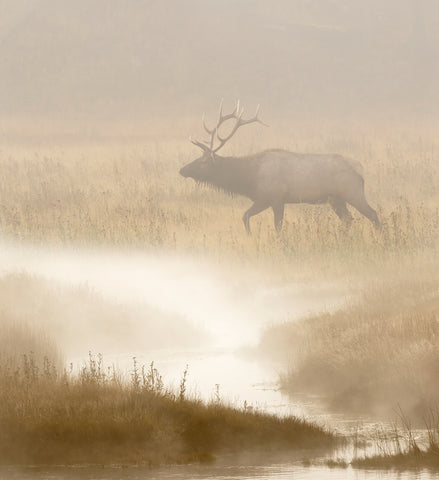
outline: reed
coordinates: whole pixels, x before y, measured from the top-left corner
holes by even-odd
[[[427,468],[435,471],[439,471],[439,418],[437,409],[428,409],[425,421],[425,425],[427,433],[427,439],[417,439],[417,434],[413,429],[409,419],[404,415],[400,413],[400,421],[391,434],[388,433],[375,441],[375,447],[378,452],[377,454],[354,458],[351,463],[355,468],[362,468],[393,469],[402,470],[423,469]]]

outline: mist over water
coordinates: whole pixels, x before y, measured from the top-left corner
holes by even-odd
[[[256,346],[262,329],[270,325],[342,305],[347,297],[341,285],[281,283],[271,280],[263,272],[236,266],[223,267],[191,257],[110,251],[33,247],[3,242],[0,252],[0,274],[7,275],[17,273],[33,276],[39,281],[48,281],[54,296],[60,295],[56,288],[86,288],[111,304],[134,309],[138,320],[130,326],[124,319],[111,323],[101,315],[84,313],[79,304],[81,297],[69,301],[65,306],[72,314],[63,319],[63,312],[59,314],[56,339],[62,351],[68,351],[67,363],[73,362],[75,370],[88,361],[88,352],[103,353],[106,366],[114,365],[127,375],[133,369],[133,356],[140,365],[154,362],[167,385],[177,389],[184,369],[189,366],[188,387],[189,393],[209,401],[219,395],[221,400],[240,407],[246,402],[249,406],[282,415],[289,414],[305,415],[310,412],[299,401],[293,402],[278,390],[277,379],[281,366],[242,354],[241,349]],[[186,332],[178,330],[180,336],[169,347],[168,330],[184,321],[193,329]],[[166,320],[165,328],[155,331],[153,342],[142,348],[142,337],[148,339],[151,335],[151,323],[160,324],[164,315]],[[86,315],[76,328],[68,322],[76,322],[75,311],[79,317]],[[149,321],[142,324],[142,314],[149,309]],[[120,329],[124,329],[124,339],[118,344]],[[110,345],[107,351],[97,350],[100,345]],[[42,320],[37,315],[30,319],[32,323]],[[195,337],[187,341],[186,334]]]
[[[176,321],[183,317],[195,327],[209,334],[211,347],[233,347],[254,345],[258,341],[260,329],[273,323],[280,322],[340,304],[344,299],[340,287],[321,284],[309,286],[301,286],[297,284],[278,284],[266,280],[264,272],[247,271],[238,266],[222,268],[193,258],[139,253],[102,252],[76,249],[46,249],[7,244],[3,243],[0,253],[0,270],[2,274],[22,272],[38,276],[66,286],[86,285],[109,301],[127,305],[148,306],[175,316]]]
[[[304,394],[292,397],[280,391],[276,381],[285,364],[270,362],[245,353],[246,349],[257,345],[261,331],[267,326],[341,306],[350,298],[344,285],[282,283],[273,280],[262,272],[236,265],[233,270],[191,257],[83,249],[34,247],[3,242],[0,251],[0,275],[23,274],[48,283],[56,297],[61,289],[86,288],[111,305],[134,307],[140,321],[132,325],[124,324],[123,317],[117,325],[98,315],[88,317],[76,328],[61,317],[56,340],[61,349],[70,352],[66,362],[77,370],[89,360],[87,352],[104,353],[104,367],[114,365],[127,379],[133,370],[133,356],[139,365],[148,365],[153,361],[167,386],[177,391],[184,369],[188,367],[187,394],[208,401],[218,400],[238,408],[248,407],[279,415],[294,415],[314,420],[323,426],[349,434],[363,421],[361,431],[371,433],[376,426],[374,420],[350,415],[335,415],[328,413],[320,400]],[[239,479],[250,478],[282,478],[289,473],[301,473],[305,479],[313,470],[293,463],[265,466],[250,465],[240,466],[242,459],[234,459],[229,466],[222,465],[210,470],[179,471],[165,470],[147,478],[216,478],[223,476]],[[153,344],[143,348],[139,337],[151,335],[149,322],[142,326],[142,309],[152,309],[156,314],[152,322],[160,323],[164,314],[169,325],[185,320],[194,329],[189,335],[200,335],[188,346],[183,334],[179,344],[167,345],[168,327],[155,333]],[[105,352],[96,350],[95,339],[102,343],[102,336],[110,339],[112,348]],[[337,478],[334,472],[323,468],[315,478]],[[374,478],[343,470],[343,478]],[[126,329],[124,342],[118,350],[119,328]],[[66,307],[82,316],[80,306],[70,302]],[[133,470],[127,478],[144,478],[143,474]],[[119,478],[117,472],[109,470],[109,478]],[[352,451],[342,452],[351,459]],[[37,313],[33,321],[41,320]],[[97,323],[99,334],[94,333]]]

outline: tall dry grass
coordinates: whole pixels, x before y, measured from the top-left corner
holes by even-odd
[[[87,342],[123,347],[126,340],[132,346],[137,334],[141,343],[144,334],[157,348],[157,327],[151,318],[147,323],[142,317],[136,321],[120,306],[108,304],[86,288],[71,289],[58,287],[56,291],[50,282],[22,274],[0,277],[0,299],[3,309],[0,315],[0,464],[133,464],[151,466],[163,464],[212,461],[218,455],[226,452],[240,454],[243,450],[260,449],[277,451],[300,448],[330,448],[338,441],[334,436],[316,425],[295,417],[280,418],[223,404],[218,396],[208,404],[187,395],[187,370],[183,372],[178,392],[167,388],[154,365],[140,366],[134,358],[132,369],[126,373],[104,365],[102,355],[89,355],[89,360],[77,371],[67,367],[58,346],[62,344],[77,352]],[[169,326],[163,325],[165,337],[170,334]]]
[[[15,369],[30,354],[35,365],[40,368],[48,361],[57,368],[63,365],[64,359],[53,335],[48,333],[46,321],[41,321],[34,309],[37,305],[26,305],[26,300],[16,289],[18,279],[25,280],[26,276],[19,275],[15,276],[8,276],[0,278],[0,364]],[[23,292],[25,287],[30,286],[28,282],[19,281]],[[37,303],[42,299],[38,297]]]
[[[361,294],[359,299],[333,313],[324,313],[296,322],[289,322],[267,329],[261,340],[260,350],[289,364],[288,371],[281,375],[281,386],[291,393],[306,391],[322,396],[334,410],[391,415],[397,405],[419,422],[430,407],[439,401],[439,386],[437,381],[439,357],[439,279],[436,274],[424,272],[424,277],[413,274],[413,278],[378,282]]]
[[[1,313],[0,316],[0,363],[9,365],[12,368],[23,361],[23,355],[27,354],[31,352],[35,363],[41,367],[48,358],[55,365],[59,366],[63,364],[63,357],[57,345],[53,340],[40,325],[34,325],[21,317]]]
[[[198,400],[187,398],[183,379],[179,393],[166,389],[160,375],[154,367],[143,368],[135,363],[128,377],[113,369],[105,368],[102,358],[91,355],[88,363],[76,374],[70,371],[59,372],[47,358],[42,368],[37,366],[32,355],[25,355],[21,364],[12,368],[7,364],[0,364],[0,464],[131,464],[153,466],[162,464],[213,461],[216,455],[226,452],[240,454],[249,449],[264,449],[264,453],[297,448],[330,448],[336,444],[336,437],[317,426],[294,417],[280,418],[261,413],[246,411],[224,405],[217,401],[207,404]]]
[[[394,469],[398,470],[429,469],[436,472],[439,470],[439,419],[437,409],[433,409],[427,412],[425,420],[425,426],[427,434],[427,440],[417,438],[417,434],[413,429],[410,421],[405,415],[400,412],[400,422],[396,422],[392,431],[381,433],[375,442],[375,445],[377,453],[369,455],[354,457],[351,463],[356,468]]]
[[[205,255],[220,261],[237,261],[275,265],[289,275],[306,265],[319,272],[327,273],[373,269],[415,261],[421,258],[437,258],[439,226],[439,169],[437,159],[438,139],[427,130],[399,128],[380,131],[362,127],[341,129],[331,128],[317,133],[315,128],[303,129],[284,123],[284,131],[265,130],[261,135],[245,132],[224,153],[243,154],[269,147],[279,147],[302,152],[337,152],[359,160],[365,168],[366,190],[370,202],[378,211],[383,224],[383,232],[376,232],[366,219],[357,214],[351,230],[347,232],[328,206],[287,206],[285,226],[281,235],[276,235],[272,223],[272,213],[268,211],[252,219],[253,234],[250,238],[245,235],[241,217],[251,201],[240,197],[234,198],[210,188],[197,186],[190,180],[179,177],[178,171],[181,166],[197,157],[199,152],[186,141],[188,131],[177,131],[174,137],[158,136],[154,141],[150,131],[144,143],[100,146],[91,144],[44,147],[5,147],[0,154],[0,231],[8,239],[46,244],[104,245]]]

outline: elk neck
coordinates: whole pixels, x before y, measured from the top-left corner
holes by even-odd
[[[248,157],[224,157],[216,155],[212,165],[211,173],[206,181],[214,186],[232,194],[239,194],[251,197],[255,186],[255,179],[257,171],[257,165]]]

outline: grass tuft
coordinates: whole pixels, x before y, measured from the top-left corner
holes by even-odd
[[[262,448],[269,450],[322,447],[327,448],[336,445],[336,437],[318,426],[294,417],[280,418],[259,412],[250,412],[224,405],[216,401],[206,403],[186,397],[184,390],[175,393],[164,387],[161,377],[152,363],[148,368],[138,365],[135,359],[128,382],[119,372],[104,367],[102,355],[90,355],[88,363],[76,373],[71,369],[60,372],[47,359],[43,370],[36,366],[32,355],[25,355],[19,365],[0,364],[0,458],[2,464],[104,464],[109,463],[155,465],[172,463],[209,462],[214,460],[215,456],[226,452],[241,453],[246,450]]]
[[[426,426],[428,439],[426,444],[420,446],[409,420],[404,415],[400,415],[402,422],[402,430],[398,430],[396,426],[391,438],[387,435],[378,442],[377,447],[380,452],[379,454],[356,458],[351,462],[353,466],[358,468],[397,469],[401,470],[429,468],[436,471],[439,470],[439,412],[437,410],[430,410],[426,422]],[[405,446],[401,445],[405,442]]]

